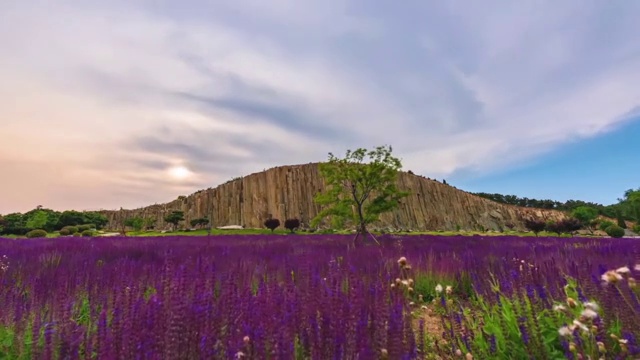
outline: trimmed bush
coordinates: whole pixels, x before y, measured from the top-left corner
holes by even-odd
[[[273,232],[276,228],[280,226],[280,221],[279,219],[275,219],[271,218],[273,219],[267,219],[264,223],[265,227],[269,229]]]
[[[81,237],[82,235],[81,233],[77,232],[73,233],[73,236],[76,237]]]
[[[59,232],[60,235],[62,236],[66,236],[71,235],[70,231],[67,229],[61,229]]]
[[[527,219],[526,221],[525,219],[525,227],[529,230],[535,233],[537,237],[539,232],[543,231],[546,227],[546,223],[544,221],[540,220]]]
[[[47,236],[47,232],[45,230],[39,229],[35,229],[26,233],[26,237],[29,238],[38,238],[45,237]]]
[[[582,224],[580,220],[576,218],[566,218],[561,221],[561,225],[560,227],[563,231],[563,232],[572,234],[577,231],[581,229],[583,225]]]
[[[610,237],[615,238],[620,238],[624,236],[625,232],[620,226],[614,225],[610,225],[606,230],[606,232]]]
[[[79,232],[84,232],[84,231],[93,229],[95,227],[91,224],[82,224],[84,225],[80,225],[77,227]]]
[[[69,234],[74,234],[78,232],[79,231],[78,227],[74,226],[66,226],[61,229],[61,230],[65,230],[69,231]]]
[[[92,230],[88,229],[83,231],[82,231],[81,235],[85,237],[90,237],[94,235],[94,232]]]
[[[600,224],[600,230],[606,231],[607,228],[615,224],[611,221],[607,220],[602,220]]]
[[[293,219],[286,219],[284,225],[285,228],[289,230],[292,234],[294,231],[294,230],[300,227],[300,220],[296,218],[291,218]]]
[[[640,224],[636,225],[635,225],[632,230],[635,233],[640,235]]]

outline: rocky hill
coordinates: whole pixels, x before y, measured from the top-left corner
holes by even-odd
[[[163,219],[165,215],[174,210],[184,210],[187,225],[194,218],[210,218],[214,227],[232,225],[242,225],[248,228],[262,228],[265,219],[272,216],[281,220],[298,217],[306,227],[321,208],[313,202],[314,196],[325,188],[317,163],[277,167],[230,181],[215,188],[200,191],[164,204],[129,210],[103,211],[109,221],[108,228],[119,229],[124,219],[135,216],[157,219],[156,229],[170,229]],[[402,171],[397,179],[400,190],[409,190],[411,194],[404,199],[396,211],[383,215],[380,222],[374,228],[416,230],[450,230],[461,229],[476,230],[481,228],[498,230],[512,224],[519,229],[523,229],[523,221],[527,218],[541,218],[547,220],[557,220],[565,217],[564,212],[518,207],[494,202],[427,178]]]

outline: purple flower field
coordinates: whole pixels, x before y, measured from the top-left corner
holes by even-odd
[[[67,238],[22,240],[0,239],[0,359],[427,359],[640,359],[640,293],[634,278],[640,277],[640,241],[634,239],[494,237],[380,236],[381,244],[348,249],[352,236],[337,235],[237,236],[132,238]]]

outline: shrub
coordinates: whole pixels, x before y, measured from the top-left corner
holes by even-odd
[[[265,227],[269,229],[273,232],[276,228],[280,226],[280,221],[279,219],[271,218],[272,219],[267,219],[264,223]]]
[[[73,233],[73,236],[76,237],[81,237],[82,235],[81,233],[77,232]]]
[[[284,225],[285,228],[289,230],[292,234],[294,231],[294,230],[300,227],[300,220],[296,218],[291,218],[293,219],[286,219]]]
[[[71,235],[70,231],[67,229],[63,229],[59,231],[59,234],[62,236],[66,236]]]
[[[617,217],[617,225],[623,229],[625,229],[627,228],[626,223],[623,217],[619,211],[618,210]]]
[[[79,231],[78,227],[74,226],[66,226],[61,229],[69,231],[69,234],[74,234],[78,232]]]
[[[94,235],[94,232],[92,230],[88,229],[83,231],[82,231],[81,235],[85,237],[90,237]]]
[[[619,238],[623,237],[625,233],[624,229],[619,226],[615,225],[610,225],[606,230],[606,232],[610,237],[615,238]]]
[[[35,229],[26,233],[26,237],[29,238],[38,238],[45,237],[47,236],[47,232],[45,230],[39,229]]]
[[[636,225],[635,225],[632,230],[634,233],[639,234],[640,234],[640,224]]]
[[[602,220],[600,224],[600,230],[606,231],[607,228],[615,224],[611,221],[607,220]]]
[[[546,223],[545,230],[548,232],[556,233],[559,235],[563,233],[567,232],[565,227],[563,221],[556,222],[552,221],[548,221],[550,222]]]
[[[579,219],[575,218],[564,218],[560,223],[560,230],[563,232],[567,232],[571,234],[581,229],[583,225],[583,224]]]
[[[525,222],[525,227],[536,234],[537,237],[538,233],[544,230],[546,226],[545,222],[541,220],[537,220],[527,219]]]
[[[96,227],[92,224],[82,224],[84,225],[80,225],[77,227],[79,232],[84,232],[84,231],[93,229]]]

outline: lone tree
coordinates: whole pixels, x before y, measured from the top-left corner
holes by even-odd
[[[537,237],[539,232],[543,231],[546,227],[546,223],[544,221],[540,220],[527,219],[525,222],[525,227],[529,230],[533,232]]]
[[[280,219],[270,218],[266,220],[265,220],[264,224],[266,228],[270,229],[272,233],[276,228],[278,228],[280,225]]]
[[[167,215],[164,219],[167,223],[169,223],[173,225],[173,230],[175,231],[179,223],[184,220],[184,212],[182,211],[172,211],[171,213]]]
[[[286,219],[284,225],[285,228],[289,230],[290,230],[291,233],[294,233],[294,230],[300,227],[300,220],[296,218],[292,218],[290,219]]]
[[[339,159],[330,152],[328,162],[319,165],[320,174],[324,177],[327,188],[325,192],[317,195],[314,201],[325,208],[310,222],[314,228],[324,218],[330,216],[335,227],[343,227],[347,221],[355,224],[357,228],[354,244],[358,244],[358,239],[367,233],[377,242],[375,238],[367,229],[367,225],[379,220],[380,214],[393,210],[398,206],[400,199],[410,194],[399,190],[396,185],[397,175],[402,166],[401,161],[397,158],[392,156],[392,146],[380,146],[370,151],[361,147],[355,151],[347,150],[345,158]]]

